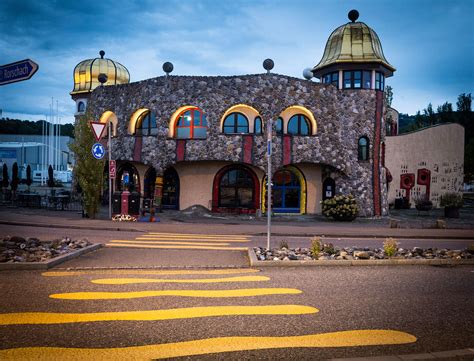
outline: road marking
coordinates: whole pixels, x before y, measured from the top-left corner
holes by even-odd
[[[264,276],[239,276],[237,277],[220,278],[202,279],[164,279],[142,278],[121,278],[99,279],[91,280],[92,283],[99,284],[113,284],[118,285],[129,284],[152,283],[217,283],[240,282],[252,282],[267,281],[271,278]]]
[[[133,248],[137,248],[160,249],[189,249],[212,250],[236,251],[246,251],[248,247],[223,247],[201,246],[195,246],[173,245],[168,246],[164,245],[156,245],[122,244],[107,243],[105,247],[114,247]]]
[[[0,359],[5,360],[15,360],[20,359],[24,360],[51,359],[93,361],[100,359],[107,359],[111,360],[124,359],[136,360],[172,358],[228,352],[288,348],[322,348],[370,346],[407,344],[416,342],[417,338],[408,333],[392,330],[351,330],[345,331],[297,336],[269,337],[222,337],[188,341],[182,342],[119,348],[71,348],[49,347],[35,347],[0,350]]]
[[[57,324],[108,321],[152,321],[182,319],[223,316],[248,315],[294,315],[313,314],[318,312],[319,310],[313,307],[298,305],[277,305],[255,306],[241,306],[233,305],[230,306],[196,307],[188,308],[180,308],[161,310],[133,311],[119,312],[83,313],[58,313],[36,312],[16,313],[0,314],[0,325],[39,324]]]
[[[167,241],[142,240],[111,240],[108,242],[116,243],[137,244],[143,244],[147,245],[147,244],[180,245],[186,245],[207,246],[228,246],[231,244],[229,243],[206,243],[200,242],[202,243],[195,242]]]
[[[181,237],[172,237],[152,236],[142,236],[134,238],[137,240],[146,240],[169,241],[192,241],[197,242],[195,241],[217,242],[227,242],[242,243],[249,242],[251,241],[247,239],[231,238],[203,238]]]
[[[271,295],[296,294],[301,294],[302,290],[287,288],[254,288],[250,289],[215,290],[157,290],[147,291],[125,292],[82,292],[66,293],[52,294],[48,297],[55,299],[80,300],[125,299],[129,299],[149,297],[174,296],[181,297],[219,298],[244,297],[249,297]]]
[[[57,277],[70,276],[102,274],[123,275],[221,275],[228,274],[251,273],[256,273],[261,271],[257,269],[252,269],[229,269],[207,270],[98,270],[76,271],[50,271],[42,273],[42,276]]]
[[[195,234],[173,233],[152,232],[148,232],[147,235],[162,236],[188,237],[193,238],[220,238],[224,237],[239,238],[245,238],[252,237],[248,235],[232,234],[234,235],[228,234]]]

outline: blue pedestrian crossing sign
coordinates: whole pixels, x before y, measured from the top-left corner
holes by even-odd
[[[92,147],[92,156],[93,154],[94,158],[99,159],[99,160],[103,158],[105,154],[105,150],[104,146],[100,143],[95,143]]]

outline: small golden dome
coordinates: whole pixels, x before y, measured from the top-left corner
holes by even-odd
[[[377,34],[368,26],[362,22],[356,22],[358,15],[357,11],[353,10],[350,14],[350,18],[352,21],[341,26],[334,30],[330,36],[327,42],[322,59],[312,70],[315,76],[320,76],[327,71],[329,67],[334,68],[334,65],[344,63],[369,64],[380,65],[385,72],[385,76],[391,76],[396,69],[387,61],[383,53],[381,43]]]
[[[104,58],[105,52],[100,50],[100,58],[88,59],[77,64],[74,70],[74,90],[69,94],[73,95],[75,94],[92,92],[97,87],[101,85],[101,83],[98,78],[100,73],[107,75],[107,80],[103,85],[110,85],[125,84],[130,82],[130,75],[128,69],[121,64],[110,59]]]

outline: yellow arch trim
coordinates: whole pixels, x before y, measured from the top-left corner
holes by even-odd
[[[284,118],[283,119],[284,125],[284,132],[286,135],[287,126],[288,122],[291,117],[292,116],[296,114],[302,114],[306,116],[309,120],[311,123],[312,132],[311,135],[315,135],[317,132],[317,122],[313,114],[313,113],[303,106],[295,105],[296,106],[291,106],[286,108],[285,110],[280,113],[280,117]]]
[[[186,105],[179,108],[175,111],[171,117],[169,125],[169,130],[168,134],[170,138],[174,138],[175,136],[175,126],[177,121],[180,114],[186,110],[191,109],[198,109],[203,112],[202,109],[196,106],[188,105]]]
[[[138,120],[138,118],[145,112],[150,110],[146,108],[141,108],[139,109],[133,113],[130,119],[129,126],[129,134],[133,135],[136,131],[136,124]]]
[[[111,111],[105,111],[101,116],[99,120],[100,123],[104,123],[106,124],[110,121],[112,124],[112,136],[116,137],[117,130],[118,120],[115,114]],[[107,134],[108,130],[107,128],[105,134]]]
[[[245,115],[247,118],[249,122],[249,133],[251,129],[253,131],[253,127],[251,128],[250,125],[253,124],[255,117],[259,116],[261,117],[260,113],[254,108],[251,106],[244,104],[236,104],[227,109],[226,111],[221,118],[220,123],[220,131],[223,132],[223,126],[225,118],[230,114],[234,112],[239,112]],[[253,118],[249,119],[249,115],[253,116],[251,117]]]
[[[300,183],[301,192],[300,201],[300,214],[306,214],[306,207],[307,191],[306,182],[303,174],[297,167],[291,166],[285,166],[277,170],[288,170],[294,173],[297,177]],[[266,204],[267,198],[266,193],[267,193],[265,185],[266,183],[266,175],[262,182],[262,193],[261,191],[262,197],[261,201],[262,207],[262,213],[266,213]]]

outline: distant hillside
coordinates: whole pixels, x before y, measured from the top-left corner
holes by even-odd
[[[0,118],[0,134],[8,134],[31,135],[42,135],[43,122],[47,127],[51,124],[43,120],[35,121],[31,121],[15,119],[5,118]],[[60,124],[61,136],[68,136],[74,138],[74,126],[71,124]]]

